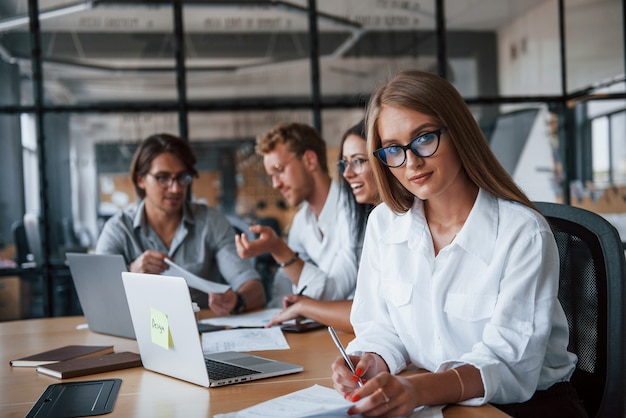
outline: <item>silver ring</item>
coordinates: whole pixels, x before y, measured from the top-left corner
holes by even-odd
[[[382,388],[383,387],[379,388],[380,392],[382,395],[384,399],[384,403],[386,404],[389,403],[390,399],[386,394]]]

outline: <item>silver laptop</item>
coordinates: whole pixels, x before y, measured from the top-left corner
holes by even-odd
[[[180,277],[124,272],[122,278],[132,318],[140,354],[144,368],[205,387],[221,386],[298,372],[303,370],[302,366],[237,352],[228,352],[204,354],[186,281]]]
[[[79,299],[82,310],[90,330],[95,332],[127,338],[135,339],[135,334],[121,277],[121,273],[127,270],[123,255],[112,255],[73,253],[65,253],[75,288]]]

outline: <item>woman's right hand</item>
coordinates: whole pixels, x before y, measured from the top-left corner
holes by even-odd
[[[303,308],[305,308],[303,301],[311,299],[307,297],[294,294],[283,297],[283,305],[284,309],[273,316],[265,326],[267,328],[277,325],[290,320],[295,320],[298,322],[304,318]]]
[[[385,361],[378,355],[374,353],[366,353],[362,356],[349,356],[355,367],[355,373],[352,373],[346,365],[342,356],[338,357],[332,365],[334,388],[347,399],[355,403],[349,411],[349,415],[358,414],[365,416],[392,417],[409,416],[420,401],[415,397],[416,392],[414,387],[408,379],[390,374]],[[358,381],[360,377],[364,387],[359,387]]]
[[[363,356],[348,355],[350,359],[355,366],[356,373],[353,373],[348,367],[343,357],[342,356],[338,356],[331,366],[333,373],[332,377],[334,388],[345,397],[349,399],[353,391],[360,387],[358,383],[360,377],[365,383],[364,376],[375,376],[375,369],[373,374],[371,368],[375,365],[374,354],[370,353],[367,353]]]

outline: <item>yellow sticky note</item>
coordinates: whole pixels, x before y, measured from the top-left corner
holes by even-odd
[[[173,346],[173,342],[171,336],[167,314],[164,313],[156,309],[151,308],[151,339],[153,343],[162,347],[168,349]]]

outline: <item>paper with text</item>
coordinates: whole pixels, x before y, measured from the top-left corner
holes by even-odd
[[[242,327],[257,327],[261,328],[265,326],[275,314],[281,311],[280,309],[264,309],[258,311],[237,315],[233,315],[203,319],[200,322],[214,325],[229,326],[233,328]]]
[[[204,354],[229,351],[244,352],[266,350],[282,350],[290,348],[280,328],[249,328],[245,329],[236,329],[210,332],[202,334],[202,346]]]
[[[275,418],[290,417],[288,418],[305,417],[348,417],[348,411],[353,404],[346,400],[333,389],[318,385],[315,385],[308,388],[301,390],[279,397],[270,400],[242,410],[237,412],[215,415],[215,418],[258,418],[260,417]],[[355,415],[352,417],[361,417],[361,415]]]
[[[362,415],[348,415],[348,411],[353,404],[345,399],[333,389],[319,385],[313,386],[276,398],[236,412],[215,415],[214,418],[281,418],[285,417],[294,418],[329,418],[362,417]],[[443,418],[443,406],[417,408],[409,417],[413,418]]]
[[[165,275],[183,277],[189,287],[208,293],[224,293],[230,289],[228,285],[217,283],[201,278],[186,270],[169,259],[165,258],[165,262],[171,267],[162,274]]]

